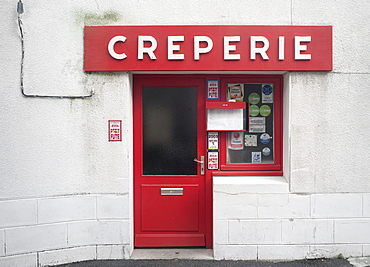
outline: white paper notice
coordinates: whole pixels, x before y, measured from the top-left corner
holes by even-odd
[[[249,130],[250,133],[262,133],[266,131],[266,129],[265,125],[261,125],[255,124],[257,125],[250,125]]]
[[[219,91],[218,80],[208,80],[208,91],[207,98],[210,99],[218,99],[219,97]]]
[[[266,118],[264,117],[249,117],[249,124],[265,124]]]
[[[265,127],[266,119],[265,117],[249,117],[249,132],[254,133],[262,133],[266,131],[266,125]]]
[[[211,170],[217,170],[218,168],[218,152],[208,152],[208,169]]]
[[[243,109],[208,109],[207,112],[207,130],[221,131],[224,130],[243,130]]]
[[[211,150],[217,150],[219,149],[218,142],[219,138],[218,140],[218,132],[208,132],[208,149]]]

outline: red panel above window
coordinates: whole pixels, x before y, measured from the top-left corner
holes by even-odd
[[[269,71],[332,71],[332,26],[243,26],[199,25],[197,26],[86,26],[84,34],[84,71],[161,71],[178,70],[211,71]]]

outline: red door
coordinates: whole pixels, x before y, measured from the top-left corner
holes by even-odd
[[[148,75],[134,75],[134,82],[134,232],[135,236],[134,243],[135,247],[203,246],[211,248],[211,228],[206,226],[211,224],[211,185],[205,169],[206,144],[205,117],[205,79],[198,76]]]

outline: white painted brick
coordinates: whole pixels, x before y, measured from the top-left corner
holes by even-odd
[[[214,176],[213,179],[213,186],[214,192],[221,192],[233,194],[246,193],[289,193],[289,186],[284,177],[276,176],[244,176]]]
[[[363,194],[363,217],[370,217],[370,194]]]
[[[35,253],[31,253],[33,254],[27,254],[11,256],[4,257],[0,257],[0,266],[3,267],[37,267],[37,254]]]
[[[133,246],[132,247],[129,243],[128,245],[124,246],[124,257],[125,259],[129,259],[131,258]]]
[[[312,195],[312,205],[311,210],[313,218],[337,218],[358,217],[362,217],[362,194],[318,194],[316,195]]]
[[[239,245],[217,245],[213,247],[214,259],[217,260],[225,260],[223,259],[232,260],[257,260],[257,246]]]
[[[37,223],[37,204],[36,200],[13,200],[11,201],[0,201],[0,227],[10,227],[28,225],[33,225]]]
[[[67,243],[67,228],[65,224],[58,224],[56,225],[47,225],[27,227],[18,228],[14,228],[5,230],[6,238],[6,253],[10,255],[20,253],[32,252],[44,250],[56,249],[66,247]]]
[[[128,221],[92,221],[90,222],[74,222],[68,224],[68,244],[71,246],[89,245],[120,244],[129,244],[129,234],[130,230]]]
[[[334,223],[334,228],[335,230],[334,235],[334,239],[335,243],[362,243],[366,244],[370,243],[370,218],[366,219],[349,220],[351,219],[335,220]]]
[[[261,245],[262,246],[258,246],[258,260],[294,260],[303,259],[308,255],[309,251],[309,247],[307,244],[306,246],[302,245],[275,245],[271,246]]]
[[[281,221],[276,220],[272,220],[246,221],[239,220],[237,221],[229,221],[229,244],[242,244],[246,245],[261,244],[281,244]]]
[[[288,220],[282,222],[282,240],[283,244],[309,244],[332,243],[333,241],[333,222],[330,220],[304,220],[296,219],[294,220]]]
[[[97,259],[125,259],[127,255],[126,254],[125,256],[126,246],[120,245],[114,245],[100,246],[101,245],[97,246]]]
[[[355,245],[349,244],[345,245],[341,244],[337,245],[335,244],[331,244],[333,245],[310,245],[310,252],[308,256],[308,258],[334,258],[339,257],[337,256],[342,253],[343,257],[357,257],[362,256],[362,245]]]
[[[363,246],[363,254],[362,256],[366,257],[370,257],[370,244],[366,244],[364,245]]]
[[[5,254],[5,232],[6,231],[2,230],[0,232],[0,256],[4,256]]]
[[[310,210],[310,196],[306,195],[288,194],[271,194],[267,195],[258,195],[258,218],[309,218]]]
[[[69,221],[76,220],[95,219],[95,214],[96,198],[91,196],[70,196],[72,197],[67,197],[47,199],[43,199],[38,201],[38,217],[39,223],[52,223]]]
[[[125,196],[98,196],[97,199],[97,218],[100,219],[128,219],[129,217],[129,200],[128,195],[123,195]]]
[[[257,217],[257,194],[231,194],[233,195],[222,193],[214,193],[214,215],[215,219],[234,219],[253,218]]]
[[[41,266],[45,266],[63,264],[69,263],[96,259],[96,246],[89,246],[87,247],[78,247],[59,250],[47,251],[39,253],[39,261]]]
[[[217,221],[214,221],[214,226],[213,230],[214,234],[213,239],[214,244],[227,244],[229,243],[228,238],[228,221],[224,220],[223,221],[219,220],[215,220]]]

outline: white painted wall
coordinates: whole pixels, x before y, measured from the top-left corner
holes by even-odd
[[[305,208],[287,206],[289,211],[297,210],[301,224],[311,226],[318,220],[330,220],[329,224],[324,223],[323,229],[345,231],[349,226],[368,225],[370,181],[367,133],[370,129],[369,111],[370,103],[366,93],[370,78],[370,54],[367,50],[370,42],[369,2],[365,0],[351,1],[347,0],[309,1],[302,0],[220,1],[125,1],[111,0],[50,2],[45,0],[24,2],[25,11],[22,17],[25,36],[25,53],[24,78],[25,92],[29,94],[60,95],[86,95],[94,88],[95,94],[92,98],[80,100],[24,98],[20,91],[20,66],[21,50],[16,11],[17,0],[2,0],[0,12],[1,37],[0,54],[0,126],[0,265],[32,266],[94,258],[120,258],[129,256],[132,244],[132,141],[131,82],[129,73],[83,73],[83,25],[100,25],[216,24],[225,25],[333,25],[334,71],[326,73],[290,73],[285,76],[285,131],[284,167],[287,189],[276,198],[302,202]],[[214,206],[217,210],[215,240],[224,234],[238,245],[232,249],[255,250],[257,246],[252,247],[248,233],[236,240],[235,233],[226,231],[230,225],[238,229],[252,223],[256,227],[264,208],[258,205],[258,216],[248,217],[248,222],[238,225],[231,221],[239,219],[222,213],[222,207]],[[325,250],[326,242],[303,244],[293,238],[280,244],[285,251],[302,249],[298,255],[332,255],[314,252],[317,246]],[[340,246],[351,244],[351,255],[368,254],[370,241],[337,236],[328,243]],[[123,123],[123,141],[108,143],[107,138],[107,123],[109,119],[120,119]],[[347,210],[355,212],[362,210],[362,215],[352,213],[350,217],[330,213],[330,205],[314,206],[325,198],[329,201],[337,197]],[[271,220],[271,226],[292,224],[288,216],[276,218],[272,208],[266,207],[264,220]],[[251,197],[242,195],[241,202],[249,206],[269,197],[257,192]],[[272,255],[269,245],[276,245],[274,240],[268,244],[258,244],[259,255]],[[109,240],[101,239],[101,233],[109,225],[115,231]],[[46,229],[57,236],[54,242],[47,238]],[[225,250],[224,258],[232,258],[233,250]],[[44,237],[45,241],[32,240],[35,236]],[[277,249],[276,258],[286,257]],[[222,196],[216,194],[215,203],[219,203]],[[323,217],[315,217],[318,207]],[[81,238],[74,243],[72,233]],[[215,242],[215,253],[220,257],[219,251]],[[234,210],[243,210],[244,206],[236,206]],[[228,187],[221,182],[221,191]],[[346,203],[346,197],[354,200]],[[232,204],[234,199],[225,199]],[[105,202],[104,212],[100,209]]]
[[[369,3],[365,1],[327,1],[321,2],[315,1],[293,0],[292,21],[294,25],[333,25],[333,55],[334,71],[327,73],[291,73],[291,80],[291,183],[292,192],[370,192],[370,167],[368,151],[370,146],[365,137],[370,129],[370,120],[366,117],[370,109],[370,100],[363,94],[370,81],[370,54],[366,52],[366,44],[370,42],[370,26],[366,21],[370,18],[366,11],[369,7]]]
[[[291,95],[292,93],[291,136],[291,184],[293,192],[370,192],[370,166],[368,152],[369,144],[366,140],[369,131],[370,121],[367,117],[370,110],[370,102],[364,94],[366,86],[370,81],[370,75],[363,73],[339,73],[335,72],[318,74],[311,76],[307,73],[291,74],[292,80]]]

